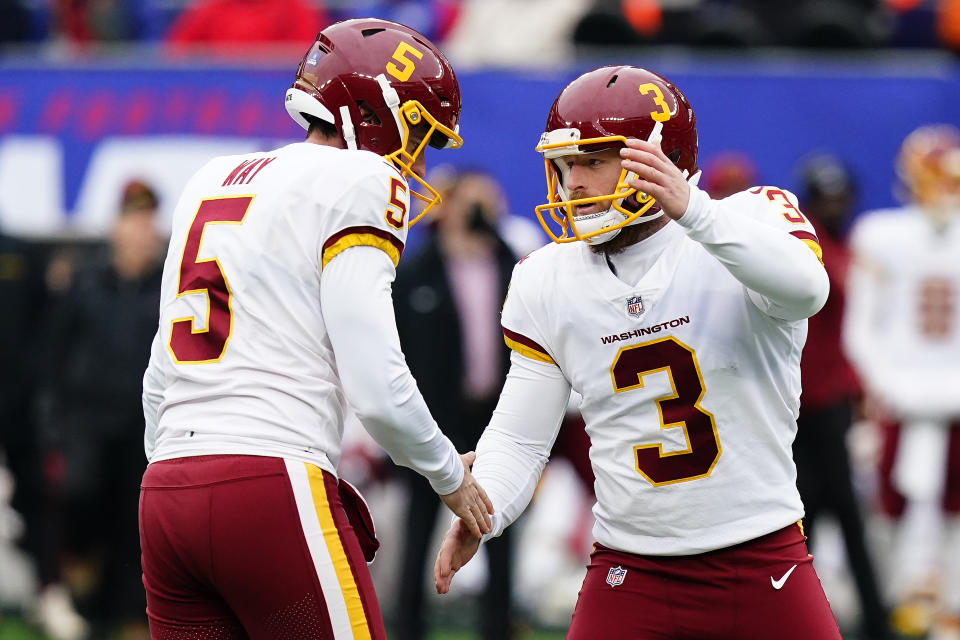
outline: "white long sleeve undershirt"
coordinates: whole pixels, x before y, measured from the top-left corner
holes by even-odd
[[[489,424],[477,444],[477,459],[472,472],[493,503],[495,512],[492,517],[492,532],[484,536],[484,540],[500,535],[525,509],[530,502],[558,433],[566,410],[571,388],[558,367],[552,364],[535,361],[513,352],[511,356],[511,366],[496,408]]]
[[[688,236],[699,243],[723,264],[734,277],[750,290],[751,300],[768,315],[788,321],[805,319],[819,311],[826,301],[829,291],[829,281],[825,270],[815,254],[802,242],[774,226],[762,223],[738,211],[731,200],[713,200],[702,190],[691,186],[690,199],[684,215],[677,221],[686,231]]]
[[[426,477],[439,495],[450,494],[458,488],[463,479],[463,467],[455,447],[440,430],[430,413],[403,356],[397,331],[390,286],[395,276],[394,266],[387,255],[376,247],[356,246],[344,251],[326,265],[321,276],[321,307],[345,394],[364,427],[398,465],[409,467]]]

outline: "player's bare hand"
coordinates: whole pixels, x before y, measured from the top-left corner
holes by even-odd
[[[640,192],[653,196],[667,216],[675,220],[680,218],[685,212],[690,198],[690,187],[682,172],[663,152],[659,143],[635,139],[627,139],[627,146],[621,149],[621,164],[625,169],[634,173],[638,177],[629,179],[628,184]]]
[[[470,470],[477,455],[472,451],[461,455],[461,460],[464,466],[464,476],[460,486],[455,492],[440,496],[442,501],[460,518],[474,536],[478,538],[491,531],[492,525],[490,516],[494,511],[492,503],[483,488],[477,483]]]
[[[434,576],[437,593],[443,594],[448,593],[454,574],[462,567],[476,554],[479,546],[480,538],[472,534],[459,518],[448,531],[445,536],[435,564]]]

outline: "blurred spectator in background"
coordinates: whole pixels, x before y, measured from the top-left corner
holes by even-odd
[[[35,555],[38,551],[37,542],[40,538],[40,519],[42,499],[42,483],[40,446],[34,417],[36,374],[41,362],[37,352],[38,324],[45,301],[45,287],[43,279],[44,257],[37,246],[0,233],[0,308],[4,309],[0,317],[0,434],[0,476],[6,466],[13,484],[10,505],[26,526],[25,535],[19,537],[29,546],[26,550]],[[5,572],[0,567],[0,584]]]
[[[474,175],[486,178],[482,181],[489,191],[481,196],[489,208],[488,212],[490,219],[496,227],[496,233],[507,245],[515,256],[519,258],[545,245],[547,239],[540,225],[527,217],[511,214],[509,204],[503,187],[492,174],[480,169],[460,169],[448,164],[441,164],[430,170],[431,180],[439,185],[442,190],[451,189],[463,176]]]
[[[830,296],[821,311],[808,320],[808,334],[801,361],[802,392],[797,434],[792,446],[797,467],[797,484],[805,509],[805,531],[811,545],[815,540],[816,523],[821,514],[833,515],[840,525],[850,567],[856,583],[861,608],[864,637],[871,640],[892,639],[885,608],[882,603],[872,562],[865,540],[863,519],[853,486],[847,439],[853,417],[853,406],[860,392],[857,376],[842,353],[840,336],[843,316],[846,275],[850,260],[844,234],[857,198],[857,184],[849,169],[835,156],[815,153],[800,164],[800,206],[814,226],[823,252],[823,261],[830,280]]]
[[[704,163],[702,188],[714,199],[721,199],[748,189],[758,184],[758,172],[754,161],[745,153],[738,151],[725,151],[713,155]]]
[[[140,36],[141,28],[140,17],[137,13],[138,3],[126,2],[122,0],[55,0],[48,4],[52,7],[51,26],[53,35],[60,40],[79,45],[109,41],[113,42],[135,40]]]
[[[957,638],[960,633],[960,419],[960,239],[960,131],[949,125],[922,126],[904,139],[896,165],[908,203],[903,209],[869,212],[859,219],[850,236],[854,256],[848,280],[844,341],[848,353],[877,408],[874,412],[882,425],[883,440],[880,457],[880,488],[883,511],[889,517],[884,548],[892,550],[885,583],[893,588],[893,627],[903,635],[922,635],[932,625],[931,639]]]
[[[328,22],[322,7],[307,0],[201,0],[186,8],[172,26],[167,36],[167,41],[173,51],[181,52],[191,48],[206,48],[219,53],[235,53],[246,50],[252,45],[286,45],[294,48],[299,52],[303,42],[310,42]]]
[[[435,42],[445,40],[461,14],[462,0],[326,0],[326,8],[332,19],[341,20],[374,16],[399,22],[413,28]]]
[[[406,359],[428,406],[458,450],[472,450],[494,410],[509,364],[509,354],[500,334],[499,315],[516,258],[497,231],[497,216],[503,212],[501,188],[491,176],[478,170],[463,170],[447,183],[442,203],[431,221],[431,233],[417,253],[400,265],[393,290],[398,329]],[[422,640],[427,637],[424,579],[440,502],[425,479],[410,473],[408,477],[409,504],[405,529],[406,539],[401,579],[402,589],[397,604],[395,637],[404,640]],[[511,538],[500,539],[487,547],[489,576],[479,611],[479,624],[484,640],[511,639]]]
[[[575,24],[589,6],[589,0],[567,0],[560,2],[552,0],[463,0],[461,14],[444,45],[444,50],[460,65],[488,66],[555,67],[573,59],[572,35]]]
[[[44,583],[55,584],[62,579],[74,587],[82,612],[95,623],[95,634],[101,637],[122,630],[125,638],[146,637],[145,601],[141,580],[137,518],[139,482],[144,470],[141,383],[158,317],[162,241],[155,225],[158,203],[152,188],[137,180],[126,186],[110,240],[110,259],[78,267],[69,287],[52,307],[47,329],[49,414],[47,427],[50,437],[46,468],[56,501],[51,526],[57,539],[51,542],[53,555],[64,554],[62,566],[59,557],[49,558],[40,575]]]
[[[27,40],[30,34],[29,23],[29,14],[23,6],[18,0],[0,0],[0,15],[3,19],[0,23],[0,45],[21,42]]]
[[[878,47],[888,41],[895,27],[894,16],[884,0],[808,0],[788,3],[765,0],[596,0],[575,27],[574,40],[580,44],[605,46],[673,43],[712,47],[788,46],[827,48]],[[931,28],[926,36],[932,45],[933,36]]]
[[[935,19],[936,31],[940,42],[946,47],[956,52],[960,52],[960,0],[938,0],[936,4]]]

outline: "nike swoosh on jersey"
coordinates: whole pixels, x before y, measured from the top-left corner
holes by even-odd
[[[775,580],[772,576],[770,577],[771,583],[774,589],[779,590],[781,589],[794,570],[799,566],[795,563],[779,580]]]

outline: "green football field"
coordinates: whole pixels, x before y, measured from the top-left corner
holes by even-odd
[[[47,638],[20,619],[2,618],[0,622],[0,640],[47,640]],[[479,635],[466,631],[438,631],[431,634],[430,640],[479,640]],[[521,640],[563,640],[564,633],[557,631],[530,631],[522,636]],[[107,640],[121,640],[119,639],[103,639]]]

